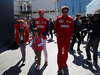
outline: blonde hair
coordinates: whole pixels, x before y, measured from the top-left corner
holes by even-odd
[[[24,23],[24,20],[19,20],[19,23]]]

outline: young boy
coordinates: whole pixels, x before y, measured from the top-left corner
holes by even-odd
[[[16,31],[17,29],[15,37],[16,39],[16,41],[20,47],[22,55],[22,59],[23,63],[21,64],[25,64],[25,60],[26,52],[25,53],[26,42],[28,42],[29,38],[29,33],[27,28],[24,24],[24,21],[23,20],[19,20],[19,25],[21,26],[17,27]]]

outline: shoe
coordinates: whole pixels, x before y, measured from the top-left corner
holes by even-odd
[[[66,63],[64,64],[63,64],[66,69],[68,66]]]
[[[92,65],[94,66],[98,66],[99,65],[95,62],[94,61]]]
[[[58,74],[56,75],[64,75],[64,71],[62,70],[58,70],[57,72]]]
[[[47,66],[48,66],[48,62],[46,61],[44,65]]]
[[[37,61],[37,57],[35,56],[34,60],[35,58],[35,61]]]
[[[40,65],[38,65],[37,68],[38,71],[40,71]]]
[[[25,61],[24,62],[23,60],[22,65],[25,65]]]
[[[88,59],[84,59],[84,62],[90,62],[92,61]]]
[[[72,54],[77,53],[73,50],[71,50],[70,53]]]
[[[77,50],[77,53],[84,53],[80,50]]]

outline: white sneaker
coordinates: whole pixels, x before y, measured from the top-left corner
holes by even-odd
[[[40,65],[38,65],[37,68],[38,72],[40,69]]]

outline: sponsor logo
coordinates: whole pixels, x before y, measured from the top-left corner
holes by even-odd
[[[61,28],[69,28],[69,25],[61,25]]]
[[[59,23],[64,23],[64,20],[59,20]]]
[[[72,23],[70,20],[69,23]]]
[[[36,21],[36,24],[39,24],[39,21]]]
[[[42,25],[37,25],[37,28],[44,28],[44,26]]]

